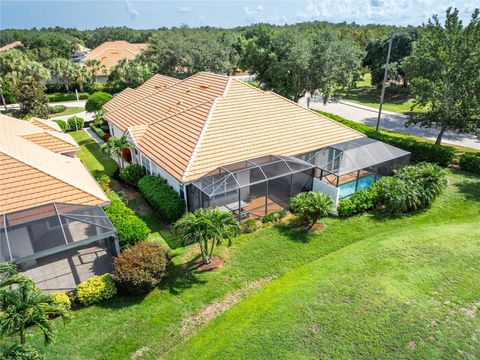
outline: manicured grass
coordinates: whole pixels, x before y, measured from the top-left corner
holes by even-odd
[[[341,94],[341,99],[378,109],[380,100],[380,91],[371,85],[371,77],[370,72],[364,75],[363,79],[356,84],[356,88],[351,89],[346,91]],[[391,93],[391,92],[387,86],[383,109],[389,111],[407,114],[411,112],[411,108],[413,104],[413,100],[406,94]],[[426,109],[421,108],[417,108],[413,111],[417,113],[426,111]]]
[[[82,160],[86,167],[90,170],[96,169],[105,171],[110,176],[115,172],[118,166],[117,163],[101,150],[100,146],[84,131],[80,130],[81,131],[71,132],[69,133],[81,147],[81,150],[76,155]]]
[[[468,316],[480,290],[480,229],[480,178],[465,174],[455,173],[449,175],[450,186],[429,210],[400,217],[391,217],[381,214],[368,214],[347,220],[325,219],[326,227],[322,233],[311,233],[286,225],[272,227],[235,239],[232,247],[219,246],[217,254],[225,260],[225,265],[212,273],[193,270],[194,261],[199,258],[197,245],[172,250],[173,257],[166,277],[159,288],[145,297],[118,297],[110,301],[74,312],[72,320],[65,327],[57,320],[58,335],[55,343],[45,349],[48,359],[156,359],[166,356],[173,359],[190,358],[350,358],[463,357],[479,355],[473,330],[478,324],[478,317]],[[220,304],[209,308],[227,311],[203,326],[198,314],[205,314],[206,306]],[[41,334],[30,334],[28,341],[40,347],[42,342]],[[257,292],[255,284],[269,283]],[[233,303],[231,299],[241,301],[229,310]]]
[[[67,115],[71,115],[83,112],[85,111],[85,108],[81,107],[67,107],[65,111],[58,113],[49,115],[50,118],[54,119],[57,117]]]
[[[50,103],[59,102],[73,101],[77,101],[77,98],[75,93],[62,93],[58,92],[60,93],[53,93],[47,94],[48,99]],[[79,97],[80,100],[84,100],[88,99],[89,94],[85,92],[81,93],[78,93]]]

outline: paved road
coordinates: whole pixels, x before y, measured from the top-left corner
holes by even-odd
[[[310,101],[310,108],[332,113],[353,121],[373,126],[377,124],[378,110],[349,102],[342,101],[325,105],[320,101]],[[417,126],[413,126],[406,128],[404,124],[408,120],[408,116],[401,114],[386,111],[382,111],[382,116],[380,126],[383,129],[406,134],[413,135],[435,140],[438,134],[439,130],[434,128],[425,128]],[[455,132],[446,132],[441,143],[459,145],[480,150],[480,140],[476,137],[472,135],[453,133]],[[298,102],[305,106],[306,100],[302,99]]]

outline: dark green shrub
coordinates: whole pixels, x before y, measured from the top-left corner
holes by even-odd
[[[336,210],[335,203],[331,197],[325,193],[315,192],[307,192],[299,193],[290,200],[290,209],[304,224],[308,230],[312,229],[318,220],[322,217],[328,216],[330,214],[336,214]]]
[[[77,297],[79,301],[82,305],[88,306],[111,298],[115,296],[117,292],[117,289],[111,276],[109,273],[99,276],[95,276],[77,285],[76,289],[77,291]]]
[[[167,251],[159,244],[151,242],[145,242],[133,245],[121,253],[121,255],[114,260],[114,268],[113,277],[119,289],[130,294],[146,293],[152,290],[158,285],[165,274],[166,267],[169,259]]]
[[[89,96],[85,106],[86,111],[90,112],[94,112],[102,109],[102,106],[108,102],[112,97],[113,96],[109,94],[104,92],[98,91]]]
[[[460,160],[460,168],[463,170],[469,171],[475,174],[480,174],[480,153],[465,153],[461,155]]]
[[[99,184],[102,189],[106,192],[110,189],[110,184],[111,180],[109,176],[102,170],[101,170],[96,169],[91,171],[92,174],[95,179]]]
[[[70,131],[74,131],[82,129],[84,126],[84,122],[83,118],[77,117],[78,116],[74,116],[68,119],[68,126]]]
[[[342,217],[347,217],[364,212],[370,210],[374,208],[378,205],[378,187],[377,182],[367,189],[353,193],[351,197],[340,201],[338,208],[338,215]]]
[[[263,216],[261,220],[263,224],[272,223],[275,221],[275,218],[273,213],[269,214],[267,214]]]
[[[385,210],[390,213],[398,214],[409,211],[408,210],[417,206],[417,202],[418,196],[416,188],[409,188],[407,184],[403,181],[394,177],[384,177],[377,183],[379,188],[378,197],[379,203],[384,206]]]
[[[119,176],[121,180],[130,185],[134,187],[138,187],[138,181],[145,176],[144,170],[143,170],[142,166],[141,166],[137,164],[131,164],[129,165],[128,165],[120,171]]]
[[[185,204],[176,191],[172,187],[167,184],[166,180],[158,176],[149,175],[143,177],[138,183],[138,187],[142,195],[162,217],[171,222],[178,220],[185,213]]]
[[[74,93],[62,93],[56,92],[58,93],[53,93],[47,94],[50,103],[68,101],[76,101],[77,99],[76,94]],[[78,93],[80,101],[81,100],[87,100],[90,94],[86,93]],[[63,88],[63,84],[61,84],[62,89]]]
[[[66,110],[66,106],[62,105],[58,105],[51,107],[50,105],[49,108],[49,113],[53,114],[57,114],[62,112]]]
[[[110,192],[108,195],[112,204],[105,207],[105,212],[117,230],[120,246],[124,248],[137,242],[146,240],[150,232],[149,229],[143,220],[136,216],[133,210],[127,207],[123,200],[114,192]]]
[[[262,223],[255,219],[251,218],[250,218],[241,222],[240,227],[241,225],[241,232],[244,234],[250,233],[254,232],[262,227]]]
[[[102,139],[104,138],[105,134],[105,132],[100,128],[96,126],[91,124],[90,127],[94,133]]]
[[[63,120],[52,120],[55,122],[59,125],[63,132],[68,132],[69,130],[69,126],[67,122]]]
[[[348,120],[336,115],[320,111],[318,112],[338,122],[364,134],[369,137],[386,143],[395,146],[411,153],[411,160],[417,162],[428,162],[442,166],[447,166],[453,161],[455,153],[455,148],[450,146],[438,145],[432,143],[419,141],[412,137],[410,137],[385,131],[377,132],[373,127]]]

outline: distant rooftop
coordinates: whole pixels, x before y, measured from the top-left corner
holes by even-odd
[[[2,52],[10,50],[18,46],[20,46],[23,44],[19,41],[16,41],[9,44],[3,45],[5,46],[0,47],[0,52]]]

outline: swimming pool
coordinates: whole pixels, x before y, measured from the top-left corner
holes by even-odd
[[[346,183],[339,185],[340,193],[339,198],[340,196],[340,199],[344,198],[348,198],[350,196],[355,192],[356,180],[353,180]],[[368,188],[369,187],[374,183],[375,179],[375,175],[371,174],[366,176],[365,176],[358,179],[358,186],[357,191],[363,190]],[[377,176],[378,180],[379,176]]]

